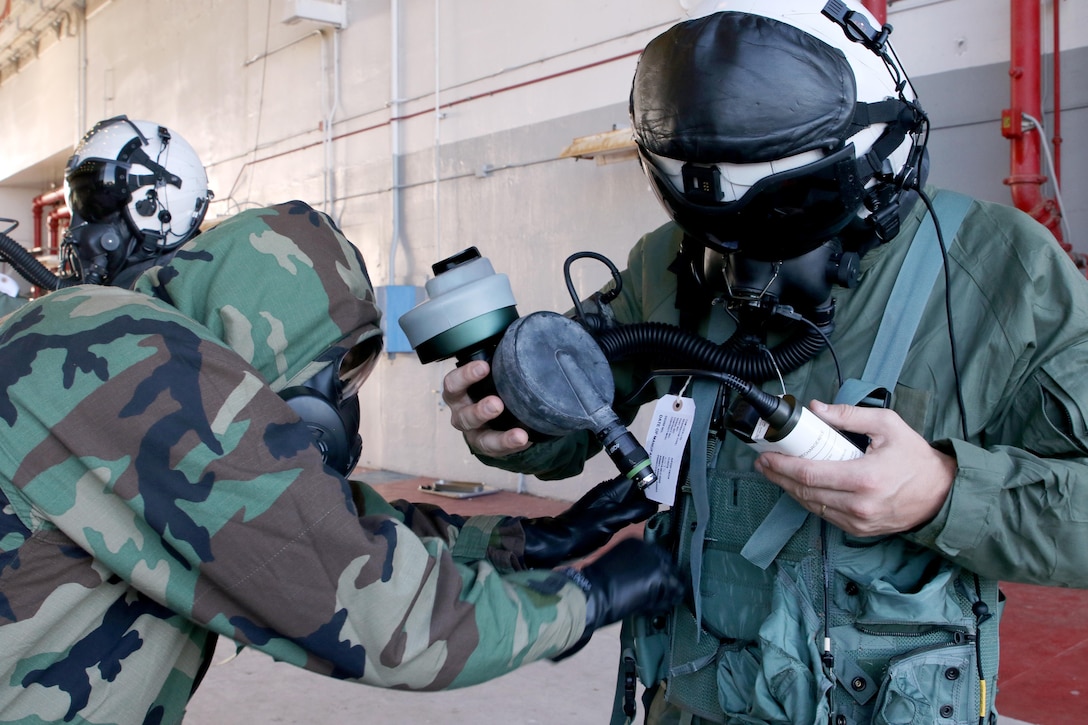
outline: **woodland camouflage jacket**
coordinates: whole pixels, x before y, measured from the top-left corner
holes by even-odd
[[[348,348],[381,333],[373,292],[361,256],[324,215],[296,202],[240,214],[188,242],[169,263],[146,272],[134,291],[84,285],[57,291],[22,307],[0,326],[0,722],[178,723],[216,633],[317,673],[379,686],[429,690],[470,685],[564,650],[580,638],[585,624],[585,599],[579,588],[544,571],[517,571],[520,527],[497,517],[462,520],[425,507],[391,506],[364,483],[345,481],[324,466],[305,426],[276,393],[314,374],[312,361],[332,345]]]

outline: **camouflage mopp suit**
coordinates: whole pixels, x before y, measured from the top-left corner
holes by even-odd
[[[314,374],[313,361],[333,345],[349,348],[380,334],[378,310],[363,259],[327,217],[298,202],[240,213],[187,243],[172,260],[143,274],[133,290],[82,285],[51,293],[5,318],[0,332],[0,722],[178,723],[218,634],[319,674],[385,687],[430,691],[471,685],[565,650],[580,639],[586,626],[586,597],[577,586],[544,570],[518,569],[519,526],[499,517],[459,519],[429,507],[387,503],[366,484],[345,480],[324,466],[306,428],[276,393]]]

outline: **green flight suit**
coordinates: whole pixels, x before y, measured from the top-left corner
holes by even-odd
[[[673,542],[682,565],[690,563],[691,531],[701,522],[706,526],[701,569],[701,624],[684,604],[658,629],[640,624],[640,674],[647,685],[663,678],[668,709],[661,722],[795,723],[861,723],[978,723],[981,711],[992,718],[997,679],[999,600],[997,580],[1075,587],[1088,584],[1088,283],[1044,227],[1012,207],[975,201],[949,248],[950,300],[968,434],[962,435],[951,355],[943,276],[937,276],[890,405],[931,444],[955,457],[958,467],[950,494],[935,519],[907,534],[858,541],[812,515],[765,571],[739,554],[781,493],[752,469],[756,454],[732,435],[691,452],[692,465],[707,465],[708,521],[699,522],[690,476],[671,512],[648,524],[648,530]],[[864,256],[858,287],[834,290],[836,327],[831,339],[845,379],[861,377],[897,274],[926,210],[919,201],[895,239]],[[668,270],[678,254],[682,233],[671,223],[643,237],[630,253],[621,294],[611,305],[619,322],[678,322],[676,277]],[[598,448],[591,435],[575,434],[504,459],[483,459],[489,464],[550,479],[573,476]],[[784,377],[785,390],[801,400],[833,401],[838,385],[833,357],[828,350]],[[646,365],[633,361],[616,365],[617,401],[624,401],[646,375]],[[709,309],[701,311],[699,332],[720,343],[736,328]],[[830,669],[821,660],[826,633],[836,659]],[[623,411],[628,417],[655,392],[652,387]],[[763,387],[778,393],[774,379]]]

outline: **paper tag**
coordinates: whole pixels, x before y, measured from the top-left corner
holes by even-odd
[[[658,480],[644,491],[650,500],[669,505],[673,504],[685,447],[693,424],[695,405],[693,399],[667,394],[658,400],[647,434],[647,448],[653,468]]]

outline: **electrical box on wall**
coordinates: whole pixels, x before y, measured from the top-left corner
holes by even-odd
[[[383,325],[385,336],[384,347],[385,353],[413,352],[407,337],[402,330],[398,322],[400,317],[418,304],[426,296],[423,287],[408,285],[389,285],[376,288],[377,302],[383,313]]]
[[[338,2],[327,0],[286,0],[286,10],[283,22],[287,24],[292,24],[304,21],[309,21],[342,29],[347,26],[347,16],[346,3],[342,1]]]

